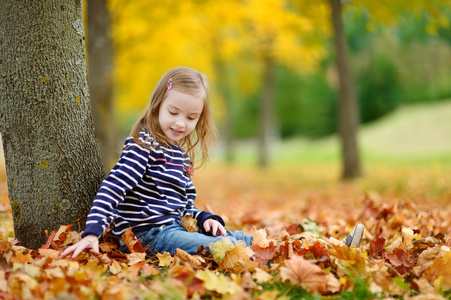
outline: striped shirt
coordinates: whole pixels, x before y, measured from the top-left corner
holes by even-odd
[[[191,215],[197,220],[202,229],[203,222],[209,218],[213,218],[224,224],[222,218],[205,211],[198,210],[193,203],[196,197],[196,190],[189,175],[186,171],[189,166],[189,158],[182,149],[177,146],[163,147],[156,142],[152,144],[153,138],[148,132],[143,130],[140,134],[140,140],[146,144],[149,148],[144,147],[138,144],[130,137],[126,140],[119,160],[102,183],[93,203],[91,210],[88,216],[85,230],[82,236],[90,234],[98,236],[102,234],[110,224],[114,220],[113,234],[120,237],[129,226],[135,233],[149,230],[157,226],[168,225],[182,216]]]

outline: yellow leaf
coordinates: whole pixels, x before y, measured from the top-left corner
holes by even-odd
[[[187,215],[182,217],[181,218],[182,223],[186,231],[191,232],[198,232],[199,230],[197,223],[197,220],[192,217],[191,215]]]
[[[255,272],[252,277],[259,283],[262,283],[271,281],[273,277],[267,272],[260,268],[256,268],[255,271]]]
[[[228,251],[234,248],[234,245],[227,237],[213,243],[208,244],[208,246],[213,257],[215,261],[219,262],[223,261],[227,251]]]
[[[267,236],[265,229],[258,229],[260,230],[256,230],[256,232],[252,235],[254,236],[253,240],[253,244],[255,244],[263,248],[264,248],[268,247],[270,242],[267,238],[266,236]]]
[[[162,267],[169,266],[173,262],[173,258],[170,253],[166,252],[165,251],[162,255],[161,253],[156,254],[156,255],[159,260],[159,266]]]
[[[243,291],[242,287],[240,286],[230,279],[222,274],[217,274],[213,272],[209,271],[198,271],[195,276],[196,278],[200,279],[204,282],[206,289],[210,291],[214,291],[223,295],[227,294],[232,295],[239,292]]]

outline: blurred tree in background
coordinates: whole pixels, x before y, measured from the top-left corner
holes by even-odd
[[[302,136],[315,138],[337,132],[337,73],[332,52],[332,34],[328,2],[295,0],[235,1],[129,1],[109,0],[110,8],[113,18],[113,32],[116,55],[116,67],[114,72],[116,120],[123,138],[127,134],[131,126],[145,106],[156,83],[163,72],[176,65],[184,65],[196,68],[206,73],[212,86],[215,115],[226,151],[226,158],[233,159],[233,141],[237,139],[259,139],[259,162],[263,165],[268,162],[269,145],[277,144],[277,139]],[[359,119],[362,124],[380,118],[404,104],[445,99],[451,95],[449,80],[451,72],[446,63],[451,59],[449,25],[450,8],[445,0],[421,1],[377,1],[362,0],[343,3],[343,25],[350,58],[349,62],[359,104]]]

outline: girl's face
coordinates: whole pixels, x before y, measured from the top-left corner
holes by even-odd
[[[177,142],[190,134],[195,128],[203,110],[204,104],[202,97],[183,93],[177,91],[173,89],[168,92],[168,96],[161,104],[159,112],[159,123],[163,132],[170,141]]]

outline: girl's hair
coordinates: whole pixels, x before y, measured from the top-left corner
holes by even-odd
[[[170,147],[171,142],[162,131],[159,122],[159,113],[161,105],[168,95],[168,81],[171,79],[173,89],[186,94],[202,97],[204,104],[203,109],[196,126],[192,133],[181,140],[178,144],[185,149],[192,163],[196,167],[202,167],[210,158],[210,154],[217,140],[216,132],[212,116],[209,95],[209,87],[206,75],[192,68],[184,67],[176,67],[167,71],[161,78],[157,84],[152,94],[148,104],[143,114],[134,125],[131,131],[131,135],[136,143],[148,148],[140,139],[140,132],[144,129],[148,131],[160,144]]]

